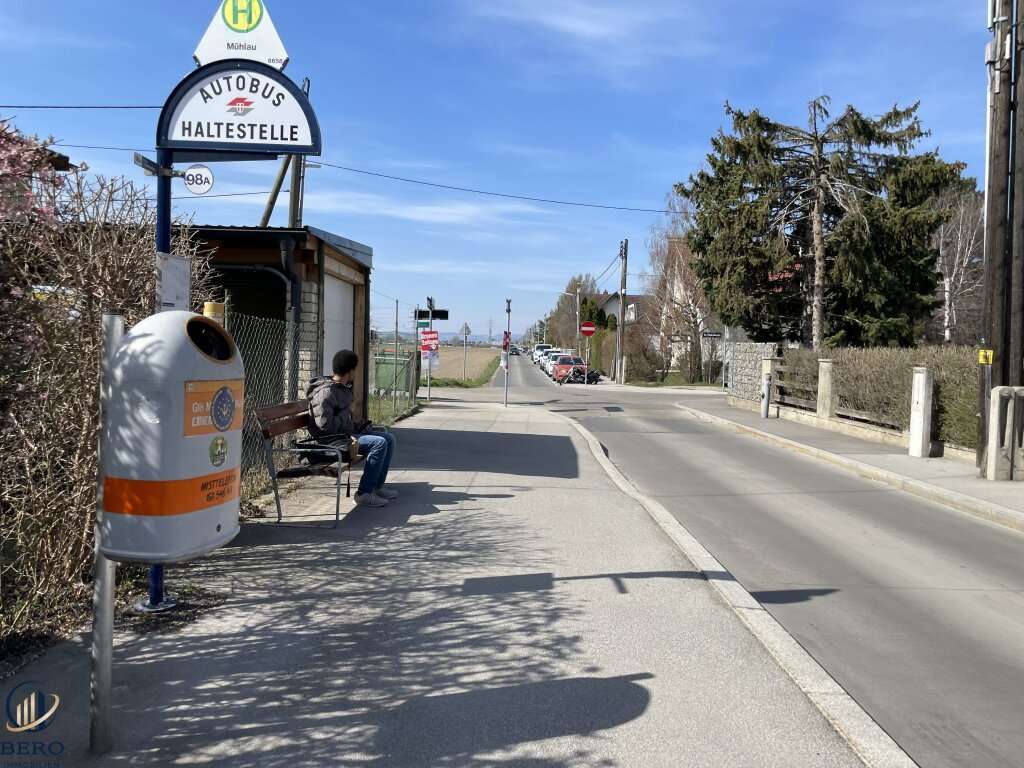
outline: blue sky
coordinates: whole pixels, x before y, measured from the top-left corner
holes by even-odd
[[[703,161],[710,136],[721,126],[724,101],[793,122],[805,120],[807,101],[822,93],[871,113],[917,100],[931,137],[922,145],[983,175],[985,112],[985,3],[980,0],[634,0],[441,0],[352,2],[348,0],[266,1],[291,58],[286,73],[297,81],[308,75],[324,138],[324,159],[382,173],[540,197],[658,208],[674,182],[686,179]],[[604,270],[624,236],[631,240],[631,273],[645,272],[647,234],[658,215],[569,208],[443,191],[321,168],[308,173],[305,222],[368,244],[375,249],[375,289],[402,300],[403,313],[429,293],[452,312],[449,331],[468,321],[476,333],[504,325],[504,297],[513,298],[513,330],[520,331],[550,308],[572,273]],[[191,55],[218,5],[216,0],[165,2],[102,0],[30,3],[0,0],[0,42],[8,74],[0,84],[0,104],[159,104],[192,66]],[[70,143],[152,148],[156,112],[14,112],[20,129]],[[256,224],[265,200],[257,197],[176,201],[180,213],[194,212],[199,223]],[[218,164],[215,193],[269,189],[274,163]],[[68,150],[96,171],[146,181],[128,153]],[[388,328],[394,304],[375,294],[373,321]],[[641,288],[642,278],[632,276],[629,288]]]

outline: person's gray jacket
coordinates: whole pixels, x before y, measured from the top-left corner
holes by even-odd
[[[309,402],[310,416],[309,431],[313,437],[318,438],[327,435],[345,434],[351,436],[357,431],[351,409],[354,397],[351,387],[335,383],[331,377],[319,377],[310,381],[306,391],[306,396]]]

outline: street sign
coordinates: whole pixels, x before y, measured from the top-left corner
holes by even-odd
[[[978,361],[979,365],[992,365],[993,361],[994,353],[992,349],[979,349],[978,354]]]
[[[503,331],[503,350],[507,352],[509,349],[511,342],[511,335],[510,331]]]
[[[429,328],[430,322],[429,320],[417,320],[417,328],[425,329]]]
[[[425,329],[420,331],[421,340],[426,341],[430,341],[437,342],[439,339],[439,332],[435,330]]]
[[[449,311],[446,309],[435,309],[433,311],[433,319],[438,320],[449,320]],[[425,319],[429,320],[431,317],[431,310],[427,309],[417,310],[417,318],[421,320]]]
[[[213,187],[214,179],[213,172],[205,165],[197,164],[189,167],[184,173],[183,178],[187,189],[194,194],[199,195],[204,195],[211,191]]]
[[[284,69],[288,61],[288,55],[263,0],[223,0],[195,51],[193,56],[197,64],[201,66],[226,59],[246,59],[260,62],[280,70]]]
[[[625,322],[636,322],[637,316],[637,304],[628,304],[625,309]]]
[[[714,331],[703,331],[701,335],[703,338],[714,339],[722,338],[723,335],[722,332]]]
[[[596,331],[596,324],[590,321],[586,321],[581,324],[580,329],[581,334],[586,337],[589,337],[594,335]]]
[[[459,332],[461,336],[468,337],[472,332],[468,324],[464,323],[462,327]]]
[[[254,153],[320,155],[321,137],[317,119],[306,94],[292,81],[272,66],[253,61],[228,60],[206,65],[184,78],[171,93],[160,114],[157,131],[157,149],[184,150],[210,150]]]

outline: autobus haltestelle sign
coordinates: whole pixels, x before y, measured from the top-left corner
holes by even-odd
[[[289,79],[274,68],[255,62],[238,60],[216,63],[198,70],[180,83],[164,107],[158,129],[158,148],[222,149],[244,151],[261,150],[305,154],[320,154],[319,128],[307,98]]]

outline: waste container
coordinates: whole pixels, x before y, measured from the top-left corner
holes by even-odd
[[[182,311],[167,311],[145,318],[123,337],[110,361],[106,411],[101,437],[101,472],[99,515],[100,549],[109,560],[162,563],[186,560],[222,546],[237,534],[244,392],[244,365],[233,339],[221,325],[200,315]]]

